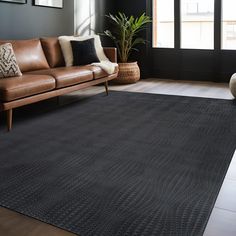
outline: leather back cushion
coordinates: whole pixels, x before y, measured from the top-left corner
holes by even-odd
[[[52,68],[56,67],[60,67],[65,66],[65,63],[61,48],[59,41],[57,37],[51,37],[49,38],[41,38],[41,43],[45,54],[49,65]]]
[[[7,43],[11,43],[13,47],[15,55],[16,55],[17,62],[22,72],[26,72],[36,70],[44,69],[48,69],[49,67],[48,63],[43,51],[40,40],[38,39],[32,39],[28,40],[5,40],[0,41],[0,44]]]

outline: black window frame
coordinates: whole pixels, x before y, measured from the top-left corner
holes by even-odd
[[[236,49],[223,49],[222,46],[222,1],[224,0],[214,0],[214,48],[212,49],[187,48],[181,48],[181,0],[175,0],[174,3],[174,47],[172,48],[158,47],[153,47],[153,26],[152,24],[148,33],[148,36],[151,41],[152,49],[167,50],[194,50],[213,51],[236,51]],[[147,6],[148,13],[153,17],[153,0],[151,0]]]

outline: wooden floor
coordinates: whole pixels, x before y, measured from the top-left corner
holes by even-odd
[[[204,97],[226,99],[233,99],[233,98],[229,91],[227,84],[221,84],[202,82],[196,82],[178,81],[154,79],[149,79],[138,82],[137,84],[129,85],[110,86],[111,90],[138,92],[186,96]],[[217,200],[205,231],[204,236],[236,236],[236,151],[229,168]],[[0,208],[0,236],[72,236],[73,234],[55,227],[22,215],[4,208]],[[104,88],[101,86],[98,86],[60,97],[60,106],[88,96],[103,92]],[[48,102],[48,106],[54,106],[55,103]],[[30,115],[28,111],[26,115]]]

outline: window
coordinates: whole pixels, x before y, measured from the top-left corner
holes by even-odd
[[[153,0],[153,20],[154,18],[153,27],[153,47],[168,48],[174,48],[174,0]]]
[[[160,48],[173,48],[175,47],[185,49],[208,49],[210,50],[214,49],[214,40],[216,44],[215,48],[219,49],[220,44],[222,49],[231,50],[236,50],[236,15],[235,11],[236,7],[236,0],[181,0],[177,1],[173,0],[153,0],[153,47]],[[216,27],[216,35],[214,32],[214,27]],[[180,12],[176,10],[180,8]],[[217,23],[221,21],[221,25]],[[221,32],[221,39],[219,32]],[[216,14],[215,11],[215,6],[216,8]]]
[[[236,49],[236,16],[235,12],[236,6],[236,1],[234,0],[222,0],[222,49]]]
[[[214,49],[214,0],[182,0],[181,3],[181,48],[205,49]]]

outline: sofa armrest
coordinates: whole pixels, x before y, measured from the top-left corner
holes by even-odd
[[[117,49],[113,47],[104,47],[103,50],[104,48],[104,52],[106,56],[107,56],[110,61],[116,63],[117,61]]]

